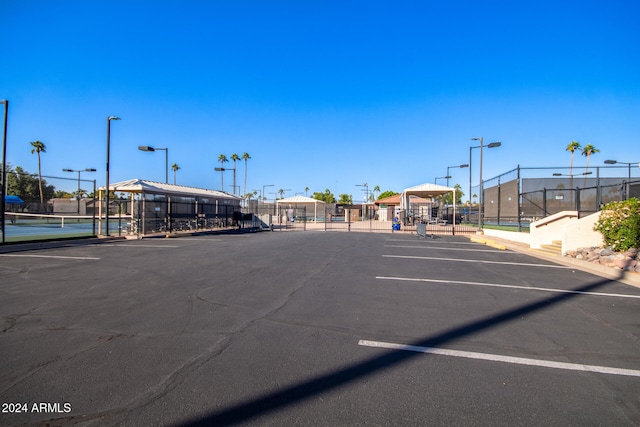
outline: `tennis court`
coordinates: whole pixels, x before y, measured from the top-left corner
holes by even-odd
[[[83,237],[93,236],[97,234],[97,219],[92,216],[64,215],[46,215],[23,213],[5,213],[5,230],[7,242],[14,242],[26,240],[51,239],[58,238]],[[109,229],[113,229],[112,225]]]

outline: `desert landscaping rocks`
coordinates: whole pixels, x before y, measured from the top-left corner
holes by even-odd
[[[566,256],[613,268],[630,272],[640,273],[640,268],[639,251],[636,247],[621,253],[614,252],[611,248],[595,247],[584,247],[573,251],[569,251],[564,255]]]

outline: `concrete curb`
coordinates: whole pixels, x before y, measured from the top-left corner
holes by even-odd
[[[555,255],[535,249],[531,249],[528,245],[494,237],[491,239],[481,238],[474,236],[469,236],[470,241],[485,244],[489,246],[504,250],[506,249],[532,256],[569,267],[573,267],[579,270],[583,271],[632,286],[640,288],[640,274],[624,271],[609,267],[559,255]]]

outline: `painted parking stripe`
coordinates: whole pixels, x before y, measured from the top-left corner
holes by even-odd
[[[66,259],[87,260],[99,260],[102,258],[92,257],[69,256],[46,255],[26,254],[0,254],[0,256],[5,257],[19,257],[38,258],[61,259]]]
[[[136,244],[114,244],[110,246],[121,247],[126,247],[137,248],[141,247],[148,248],[179,248],[179,246],[175,245],[162,245]]]
[[[502,253],[506,252],[502,250],[492,249],[473,249],[465,248],[443,247],[424,246],[408,245],[385,245],[385,247],[403,248],[422,249],[448,250],[453,251],[477,252],[485,252]]]
[[[552,268],[567,269],[571,269],[571,267],[564,266],[558,265],[544,264],[522,263],[515,262],[495,261],[482,260],[466,259],[448,258],[434,257],[412,256],[390,255],[382,255],[382,257],[395,258],[415,259],[428,260],[448,261],[455,262],[462,262],[483,263],[490,264],[511,265],[524,266],[541,267]]]
[[[518,357],[506,356],[494,354],[463,351],[444,349],[392,343],[364,340],[360,340],[357,345],[370,347],[381,348],[447,356],[489,361],[559,369],[598,373],[627,376],[640,377],[640,370],[626,369],[594,365],[590,365],[552,361]]]
[[[405,242],[403,243],[412,242],[427,242],[432,243],[432,241],[419,240],[413,239],[388,239],[385,241],[390,242]],[[478,244],[477,243],[467,242],[459,242],[451,241],[445,243],[449,245],[473,245],[478,246]]]
[[[577,294],[595,296],[599,296],[625,298],[640,299],[640,295],[621,294],[590,292],[537,287],[512,285],[489,283],[448,280],[417,278],[393,277],[377,276],[376,279],[382,280],[403,281],[420,282],[437,283],[454,284],[491,287],[508,288],[526,290],[544,291],[548,292],[572,294]]]

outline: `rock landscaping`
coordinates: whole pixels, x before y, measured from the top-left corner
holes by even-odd
[[[569,251],[564,255],[571,257],[602,265],[630,272],[640,273],[640,250],[636,248],[631,248],[624,252],[614,252],[611,248],[595,247],[588,247],[584,248],[580,248],[574,251]]]

